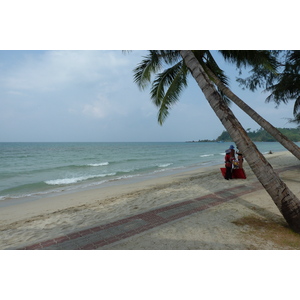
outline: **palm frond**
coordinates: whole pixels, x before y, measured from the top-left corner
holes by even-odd
[[[281,102],[286,103],[290,100],[295,100],[293,112],[295,120],[299,120],[300,100],[300,50],[287,50],[284,59],[285,59],[284,66],[282,73],[280,73],[276,79],[276,84],[270,84],[265,90],[272,93],[267,97],[266,102],[274,101],[278,107]]]
[[[298,96],[296,100],[295,100],[293,112],[294,116],[295,116],[299,115],[300,117],[300,95],[299,98]]]
[[[269,86],[265,90],[272,93],[267,97],[266,102],[274,101],[277,105],[281,102],[286,103],[290,100],[292,100],[297,99],[300,95],[300,76],[299,72],[300,70],[296,68],[293,70],[289,65],[283,73],[279,75],[277,83]]]
[[[169,109],[178,101],[181,92],[187,85],[187,78],[188,70],[182,60],[175,65],[169,68],[158,74],[156,78],[153,83],[151,91],[151,98],[154,104],[159,108],[158,117],[158,121],[161,125],[164,122],[169,113]]]
[[[298,63],[300,60],[300,50],[291,50],[287,51],[287,56],[286,61],[288,61],[293,64],[298,64]]]
[[[219,67],[215,60],[210,51],[209,50],[206,54],[206,64],[203,66],[209,68],[219,79],[225,86],[228,86],[229,84],[229,79],[225,74],[223,70]]]
[[[178,62],[181,58],[180,54],[178,50],[149,50],[149,55],[145,57],[139,65],[133,70],[134,74],[134,82],[138,85],[140,89],[144,89],[151,81],[151,76],[160,71],[164,64],[173,64]]]
[[[295,114],[293,119],[289,118],[291,119],[288,119],[289,124],[290,123],[298,124],[298,128],[300,129],[300,113],[297,113],[296,116]]]
[[[250,66],[255,67],[259,66],[259,65],[272,72],[276,72],[278,65],[275,53],[271,51],[265,50],[218,50],[223,55],[224,59],[232,63],[235,63],[238,68]]]
[[[141,89],[145,89],[147,86],[151,81],[151,76],[160,70],[160,69],[162,65],[161,58],[158,54],[157,51],[151,51],[150,49],[148,56],[144,57],[144,58],[138,66],[133,70],[134,74],[134,81],[138,86]]]
[[[281,102],[286,103],[290,100],[292,100],[298,97],[299,96],[300,76],[295,77],[286,75],[287,76],[282,77],[280,81],[276,84],[273,85],[266,88],[266,92],[267,91],[272,93],[266,98],[266,102],[274,101],[277,105],[281,103]]]
[[[201,52],[204,53],[200,59],[198,55],[198,60],[201,65],[211,81],[215,84],[217,90],[221,97],[228,106],[231,104],[231,100],[223,93],[216,81],[218,80],[223,85],[227,87],[228,87],[228,83],[229,79],[228,78],[225,74],[223,70],[219,67],[212,55],[210,51]]]
[[[168,64],[168,65],[177,63],[177,62],[182,60],[182,58],[179,50],[157,50],[158,54],[162,57],[166,64]]]

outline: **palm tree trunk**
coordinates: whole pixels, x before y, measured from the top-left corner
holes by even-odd
[[[300,234],[300,201],[289,189],[286,185],[278,176],[272,167],[267,161],[264,156],[260,153],[255,145],[251,140],[242,126],[228,107],[217,91],[214,86],[210,81],[202,67],[191,50],[181,50],[180,53],[184,60],[186,65],[190,70],[194,78],[203,92],[210,105],[236,144],[243,154],[252,170],[268,193],[291,228]]]
[[[228,88],[216,77],[210,69],[206,69],[207,74],[211,77],[213,81],[221,91],[239,107],[255,121],[271,135],[288,150],[297,158],[300,160],[300,148],[294,143],[290,140],[277,129],[267,121],[263,118],[255,111],[243,101]]]

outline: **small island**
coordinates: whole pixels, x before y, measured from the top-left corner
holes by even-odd
[[[186,141],[186,143],[191,143],[206,142],[216,142],[216,140],[212,140],[207,139],[203,140],[199,140],[197,141],[192,140],[194,141]]]

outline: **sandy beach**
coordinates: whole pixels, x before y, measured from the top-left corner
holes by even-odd
[[[50,197],[16,205],[1,208],[0,215],[0,249],[15,249],[98,225],[106,224],[127,217],[171,204],[193,199],[240,185],[252,184],[258,181],[245,162],[244,168],[247,175],[247,180],[224,180],[219,169],[222,165],[202,168],[188,172],[175,174],[167,177],[153,179],[142,182],[90,190],[54,197]],[[300,236],[291,231],[270,197],[262,188],[254,192],[240,196],[227,202],[170,223],[157,227],[145,232],[106,246],[101,249],[234,249],[300,249]],[[300,197],[300,162],[288,152],[279,152],[272,154],[267,154],[266,157],[276,171],[286,167],[293,167],[284,171],[280,171],[280,176],[293,192]]]

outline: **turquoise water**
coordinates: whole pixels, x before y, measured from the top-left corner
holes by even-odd
[[[183,172],[195,168],[223,163],[224,153],[231,143],[0,143],[0,206],[9,203],[24,199],[35,199],[64,192],[70,192],[75,190],[106,186],[110,184],[116,185],[125,183],[132,179],[137,180],[166,175],[178,172]],[[278,143],[256,143],[262,153],[281,151],[286,150]]]

